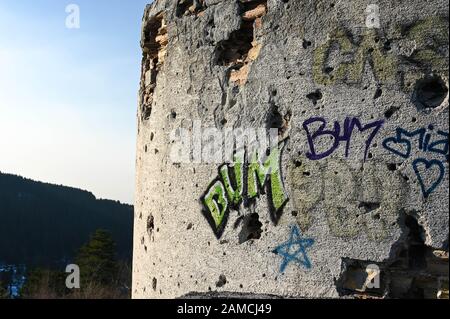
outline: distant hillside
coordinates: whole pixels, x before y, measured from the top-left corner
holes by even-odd
[[[71,260],[77,249],[89,239],[89,235],[99,228],[110,231],[117,244],[118,258],[131,260],[133,231],[133,207],[109,200],[98,200],[92,193],[78,189],[32,181],[18,176],[0,173],[0,262],[15,264],[21,263],[29,265],[46,266],[51,266]]]

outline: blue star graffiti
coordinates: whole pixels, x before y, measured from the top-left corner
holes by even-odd
[[[307,254],[307,248],[309,248],[315,243],[314,239],[310,238],[303,238],[300,229],[294,224],[291,228],[290,236],[288,241],[280,245],[273,250],[273,253],[283,257],[283,259],[280,268],[280,272],[283,273],[291,262],[297,263],[300,267],[305,267],[306,269],[310,269],[312,265],[310,260]]]

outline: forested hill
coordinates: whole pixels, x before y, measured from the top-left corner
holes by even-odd
[[[34,181],[10,174],[4,174],[0,172],[0,262],[12,264],[22,264],[38,266],[51,266],[71,260],[78,248],[88,241],[91,234],[98,229],[104,229],[110,231],[117,245],[118,258],[131,260],[133,231],[133,207],[109,200],[98,200],[92,193],[77,189]]]

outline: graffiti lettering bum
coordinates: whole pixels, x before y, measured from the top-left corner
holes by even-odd
[[[255,200],[261,194],[267,193],[271,219],[276,224],[281,217],[282,211],[288,200],[284,187],[281,172],[281,152],[286,142],[283,142],[277,147],[272,148],[268,154],[263,160],[259,160],[260,156],[256,152],[252,154],[248,161],[248,154],[241,152],[235,155],[235,161],[231,164],[225,164],[220,167],[218,177],[211,183],[201,201],[204,207],[203,213],[211,226],[217,238],[221,237],[226,225],[230,209],[237,209],[241,203],[248,204]]]
[[[348,157],[351,143],[352,136],[356,128],[361,133],[367,131],[371,131],[365,143],[364,161],[366,159],[373,140],[385,122],[380,120],[364,125],[363,126],[358,118],[346,118],[342,127],[338,121],[335,121],[332,129],[327,129],[327,120],[320,117],[314,117],[307,120],[303,123],[303,127],[306,132],[309,147],[309,151],[306,155],[309,160],[321,160],[331,155],[339,147],[341,142],[345,142],[345,157]],[[317,151],[316,142],[319,139],[327,136],[331,137],[332,142],[331,146],[326,150],[321,153]],[[312,130],[313,125],[317,127],[317,123],[319,126],[316,130]]]

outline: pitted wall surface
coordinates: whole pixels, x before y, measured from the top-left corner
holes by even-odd
[[[172,298],[194,295],[249,294],[288,297],[340,297],[344,296],[448,298],[449,171],[448,54],[448,1],[412,1],[186,0],[159,0],[148,6],[144,14],[142,33],[143,54],[141,88],[139,93],[133,279],[133,298]],[[210,140],[209,128],[224,133],[242,128],[278,128],[279,143],[260,161],[249,163],[249,159],[260,154],[246,148],[234,154],[231,162],[221,153],[214,162],[205,160],[207,152],[226,143],[226,138]],[[173,160],[173,152],[183,134],[190,137],[188,145],[181,145],[190,151],[180,160]]]

